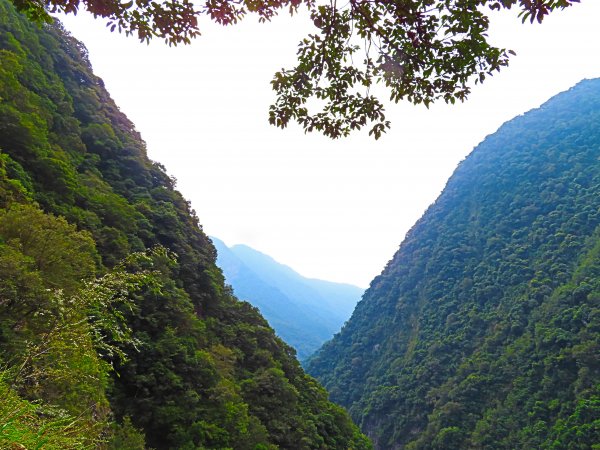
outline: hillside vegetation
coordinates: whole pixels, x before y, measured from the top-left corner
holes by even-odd
[[[486,139],[459,165],[440,196],[411,230],[381,275],[375,278],[345,328],[310,361],[308,370],[327,387],[333,400],[349,408],[351,414],[379,449],[509,449],[600,449],[600,80],[586,80],[534,110],[512,120]]]
[[[321,347],[324,342],[332,338],[350,316],[356,304],[362,295],[364,289],[351,285],[304,277],[289,267],[279,263],[269,256],[244,245],[235,245],[229,248],[226,244],[218,239],[211,237],[218,253],[217,264],[223,271],[227,283],[231,285],[236,296],[256,306],[281,338],[287,343],[296,349],[299,359],[303,361]]]
[[[328,402],[326,391],[302,371],[292,349],[279,339],[253,306],[237,300],[224,285],[222,273],[215,265],[216,251],[200,227],[198,220],[161,166],[147,159],[145,146],[133,124],[121,113],[90,66],[84,46],[66,33],[58,23],[38,28],[16,13],[6,0],[0,0],[0,397],[0,448],[78,449],[83,448],[141,449],[145,446],[157,449],[369,449],[370,444],[341,408]]]

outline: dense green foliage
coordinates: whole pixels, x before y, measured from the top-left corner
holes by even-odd
[[[410,231],[393,259],[372,283],[346,327],[310,361],[307,369],[331,391],[332,399],[344,405],[380,449],[597,449],[600,442],[600,189],[600,80],[588,80],[546,102],[542,107],[510,121],[479,145],[459,166],[438,199]]]
[[[71,13],[84,9],[105,20],[110,30],[136,35],[142,41],[160,37],[170,44],[187,43],[200,34],[199,18],[205,17],[222,25],[236,24],[249,14],[256,15],[261,22],[268,21],[284,8],[294,15],[303,5],[308,11],[315,29],[298,44],[296,67],[276,72],[272,82],[277,97],[269,112],[269,123],[284,129],[290,121],[296,121],[307,132],[316,130],[332,138],[338,138],[367,125],[371,126],[369,133],[378,139],[389,127],[382,102],[370,92],[375,83],[384,84],[389,90],[391,99],[397,102],[402,99],[427,105],[435,100],[450,102],[463,101],[470,92],[473,83],[479,83],[508,64],[509,56],[515,52],[498,47],[489,42],[488,32],[491,14],[497,10],[518,8],[523,21],[540,22],[553,11],[571,6],[580,0],[351,0],[347,2],[320,2],[313,0],[209,0],[197,3],[189,0],[156,1],[84,0],[11,0],[18,9],[37,21],[49,20],[48,11]]]
[[[217,264],[223,271],[227,283],[231,285],[235,295],[257,307],[279,336],[296,350],[299,360],[303,361],[334,335],[350,316],[357,302],[362,295],[363,289],[352,285],[307,278],[299,274],[289,267],[279,263],[269,256],[244,245],[235,245],[230,248],[218,239],[211,237],[218,253]]]
[[[130,121],[118,109],[90,67],[84,47],[54,23],[37,28],[14,11],[11,4],[0,2],[0,370],[0,446],[58,449],[85,448],[142,449],[146,444],[151,448],[320,449],[367,449],[371,446],[342,409],[328,402],[326,391],[302,371],[292,349],[279,340],[255,308],[232,297],[215,262],[215,249],[200,228],[197,218],[161,166],[147,159],[144,143]]]
[[[135,308],[129,295],[146,287],[157,286],[157,273],[146,270],[130,270],[133,263],[145,262],[151,266],[165,254],[164,249],[157,249],[147,254],[132,254],[127,260],[99,278],[92,280],[96,251],[89,233],[78,231],[63,219],[45,213],[34,206],[15,203],[8,208],[0,210],[0,330],[0,391],[6,402],[0,410],[0,442],[20,444],[28,448],[37,448],[42,444],[48,448],[93,448],[103,441],[110,414],[106,393],[110,364],[116,362],[126,363],[126,348],[138,344],[122,311]]]

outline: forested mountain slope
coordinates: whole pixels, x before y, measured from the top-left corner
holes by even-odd
[[[223,271],[227,283],[232,285],[236,297],[248,301],[257,307],[282,339],[296,349],[299,359],[304,360],[318,349],[325,341],[330,339],[350,316],[363,291],[361,288],[347,284],[338,283],[304,277],[289,267],[277,262],[271,257],[245,245],[235,245],[230,248],[217,238],[211,237],[218,253],[217,264]]]
[[[145,146],[133,124],[121,113],[89,66],[85,48],[56,24],[37,27],[18,15],[6,1],[0,0],[0,397],[0,448],[88,448],[225,449],[362,449],[371,447],[342,409],[328,402],[326,391],[302,371],[292,349],[280,340],[253,306],[237,300],[224,285],[222,273],[215,265],[215,249],[198,224],[198,220],[161,166],[147,159]]]
[[[458,167],[438,199],[414,226],[380,276],[374,279],[345,328],[312,358],[307,369],[327,387],[333,400],[345,406],[379,449],[598,449],[600,432],[600,80],[585,80],[569,91],[558,95],[540,107],[510,121],[482,142]]]

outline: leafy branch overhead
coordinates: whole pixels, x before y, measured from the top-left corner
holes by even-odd
[[[480,83],[507,64],[513,51],[493,46],[488,41],[489,13],[503,9],[518,8],[523,21],[540,22],[552,11],[568,7],[580,0],[351,0],[340,3],[332,0],[327,4],[310,0],[206,0],[203,4],[182,0],[163,1],[135,0],[124,3],[113,0],[13,0],[16,6],[36,21],[49,17],[46,11],[74,13],[83,8],[108,21],[107,26],[146,41],[156,38],[164,39],[169,45],[186,44],[200,34],[199,18],[206,17],[223,25],[235,24],[251,13],[257,15],[260,21],[268,21],[284,9],[293,15],[302,7],[308,8],[315,30],[299,43],[296,67],[277,72],[271,82],[277,96],[269,111],[269,123],[284,129],[292,120],[298,122],[306,132],[316,130],[332,138],[346,136],[353,130],[369,126],[369,133],[377,139],[390,127],[381,100],[370,93],[370,89],[375,83],[385,84],[394,103],[404,99],[414,103],[428,105],[437,100],[453,103],[466,99],[473,83]]]

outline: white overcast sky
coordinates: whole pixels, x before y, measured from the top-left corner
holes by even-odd
[[[274,98],[269,83],[275,70],[293,65],[297,42],[310,31],[310,24],[301,18],[283,15],[268,24],[258,24],[253,16],[233,27],[224,28],[206,23],[202,35],[189,46],[173,48],[158,42],[148,45],[109,31],[104,24],[84,15],[62,17],[67,28],[87,46],[95,73],[102,78],[115,101],[134,123],[146,141],[150,157],[166,166],[168,173],[178,179],[178,187],[192,203],[206,232],[230,244],[245,243],[294,268],[305,276],[350,283],[366,287],[392,257],[407,232],[439,194],[456,166],[475,146],[507,120],[537,106],[585,78],[600,77],[600,0],[582,0],[581,4],[549,16],[542,25],[521,24],[514,12],[494,15],[490,36],[496,44],[518,52],[508,68],[474,89],[467,103],[451,106],[440,104],[428,109],[405,104],[388,104],[386,109],[393,128],[377,142],[362,133],[335,142],[316,134],[305,134],[295,126],[282,131],[267,124],[268,106]]]

